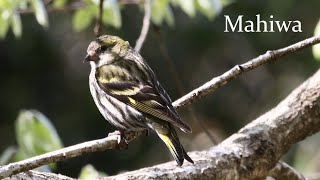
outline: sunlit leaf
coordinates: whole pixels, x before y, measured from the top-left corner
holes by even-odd
[[[98,171],[90,164],[87,165],[82,168],[78,179],[84,180],[88,180],[97,179],[100,177],[107,176],[106,174]]]
[[[28,158],[28,156],[22,151],[20,150],[22,149],[17,149],[17,151],[14,156],[12,162],[15,162],[23,160]]]
[[[59,8],[65,6],[66,5],[68,1],[66,0],[54,0],[53,3],[53,7]]]
[[[12,146],[11,146],[7,148],[6,148],[4,152],[0,155],[0,165],[4,165],[10,163],[8,162],[12,162],[12,160],[17,152],[17,148]]]
[[[174,27],[174,16],[172,10],[170,6],[167,6],[166,10],[165,13],[166,11],[165,18],[165,19],[168,25],[172,27],[173,25]]]
[[[220,13],[222,9],[222,5],[220,1],[221,0],[197,0],[197,6],[200,12],[208,18],[212,20],[216,15],[216,14]]]
[[[320,61],[320,44],[317,44],[313,46],[312,49],[313,55],[316,60]],[[320,18],[315,28],[314,35],[316,36],[320,36]]]
[[[181,8],[185,13],[191,17],[194,17],[196,13],[195,6],[195,0],[174,0],[173,3],[176,4],[181,7]]]
[[[21,37],[22,31],[22,25],[21,18],[19,13],[15,12],[16,13],[13,13],[11,17],[12,19],[11,21],[13,33],[15,36],[16,37]]]
[[[86,8],[76,11],[75,13],[72,20],[73,26],[76,31],[81,31],[89,26],[94,18],[94,15],[90,8]]]
[[[235,2],[237,0],[220,0],[221,3],[223,7],[227,6]]]
[[[120,28],[122,24],[121,15],[119,4],[117,0],[105,0],[104,4],[103,21],[104,24],[108,24],[111,25],[116,28]]]
[[[49,23],[48,25],[48,15],[42,0],[31,0],[31,3],[33,8],[35,12],[36,20],[37,18],[38,23],[44,27],[48,27]]]
[[[152,22],[156,24],[156,25],[160,25],[163,21],[166,15],[166,9],[169,3],[168,0],[152,0],[151,3],[151,18]]]
[[[14,0],[19,4],[16,4],[15,8],[16,6],[16,10],[17,8],[22,9],[24,9],[28,8],[29,0],[22,0],[18,1],[20,0]]]
[[[84,180],[88,180],[95,179],[99,178],[99,174],[97,170],[90,164],[89,164],[85,166],[81,169],[81,171],[79,177],[79,179]]]
[[[0,15],[0,38],[4,38],[6,35],[8,31],[10,22],[9,17],[9,12],[3,11]],[[7,12],[7,16],[6,14]]]
[[[17,140],[20,150],[24,153],[29,157],[35,156],[41,154],[63,148],[62,143],[54,127],[48,119],[41,113],[35,110],[24,110],[20,112],[20,113],[16,121],[16,136]]]

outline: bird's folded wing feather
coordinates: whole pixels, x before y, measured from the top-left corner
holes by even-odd
[[[187,124],[182,121],[174,108],[171,104],[171,101],[169,97],[159,83],[155,85],[150,82],[147,84],[137,83],[130,81],[120,81],[106,82],[102,82],[98,80],[98,85],[109,95],[131,106],[144,113],[172,123],[173,124],[181,129],[186,132],[191,132],[191,128]],[[163,91],[165,92],[160,93],[159,94],[159,90]]]

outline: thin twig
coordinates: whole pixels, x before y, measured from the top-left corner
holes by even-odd
[[[185,89],[181,82],[182,82],[177,72],[174,64],[168,53],[166,46],[159,27],[153,24],[153,28],[156,35],[158,41],[161,54],[167,65],[168,68],[169,66],[169,71],[175,83],[175,84],[180,96],[182,96],[186,93],[185,90]],[[213,144],[218,144],[219,141],[214,137],[207,128],[204,121],[203,120],[198,118],[193,107],[189,105],[188,110],[188,111],[193,121],[194,121],[199,125],[201,130],[203,130]]]
[[[236,66],[230,70],[206,83],[200,87],[196,89],[174,102],[173,105],[178,109],[186,106],[192,103],[216,89],[224,85],[239,76],[239,75],[254,69],[266,63],[276,61],[281,57],[293,53],[320,42],[320,36],[315,36],[278,50],[270,51],[241,65]],[[0,168],[0,179],[25,171],[48,164],[79,156],[85,153],[97,151],[102,151],[106,149],[114,149],[119,147],[118,140],[120,136],[112,135],[106,138],[83,143],[51,152],[45,154],[21,161],[9,164]],[[125,135],[128,141],[132,140],[142,133],[138,132],[135,134],[131,132],[134,135]],[[290,141],[287,133],[286,138],[286,148],[289,148],[290,143],[295,143]],[[299,129],[304,126],[299,127],[294,131],[297,135],[301,130],[301,133],[306,132]],[[279,111],[287,110],[289,106],[286,106],[286,108],[282,107]],[[305,115],[308,113],[305,112],[301,114],[294,113],[296,115]],[[307,104],[309,109],[315,105]],[[239,132],[244,134],[244,128]],[[216,163],[224,161],[215,160]],[[311,135],[311,130],[306,134]],[[320,115],[315,112],[314,116]],[[290,127],[287,123],[286,127]],[[231,136],[228,140],[232,140]],[[300,141],[304,138],[300,137]],[[224,141],[224,145],[228,142]],[[317,128],[319,126],[313,125]],[[288,149],[284,149],[283,152],[287,150]],[[283,114],[281,117],[285,117]],[[299,122],[305,122],[300,120]],[[306,121],[307,124],[310,121]],[[222,153],[222,150],[218,152]],[[249,129],[250,125],[247,126]]]
[[[94,33],[96,37],[99,37],[101,33],[101,29],[103,17],[103,6],[104,0],[100,0],[99,5],[99,12],[96,22],[94,29]]]
[[[140,35],[136,42],[135,48],[134,49],[138,52],[140,52],[141,49],[148,33],[150,24],[151,11],[151,7],[150,0],[144,0],[144,9],[145,13],[143,19],[143,23]]]
[[[228,71],[219,76],[214,78],[198,88],[190,92],[184,96],[175,101],[172,105],[176,108],[181,108],[186,106],[203,97],[209,93],[225,85],[230,81],[238,77],[242,74],[249,71],[254,69],[264,64],[272,62],[280,59],[280,57],[293,53],[318,43],[320,42],[320,36],[315,36],[310,38],[309,38],[296,43],[284,48],[276,50],[268,51],[264,54],[257,57],[241,65],[237,65]]]

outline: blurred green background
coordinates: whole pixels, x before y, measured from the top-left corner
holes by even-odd
[[[15,37],[11,30],[0,41],[0,100],[0,153],[13,144],[17,144],[14,124],[21,109],[37,109],[51,120],[65,147],[90,140],[104,137],[115,129],[109,125],[99,113],[90,94],[88,84],[89,64],[82,63],[88,45],[95,37],[93,30],[95,22],[91,21],[89,26],[80,31],[75,30],[74,10],[65,11],[48,11],[49,25],[46,29],[39,24],[33,13],[21,13],[22,33],[20,38]],[[174,26],[168,26],[165,22],[159,25],[163,41],[185,92],[189,92],[212,78],[221,74],[237,64],[243,63],[269,50],[284,47],[313,35],[320,13],[315,7],[320,7],[320,0],[301,1],[297,0],[269,1],[242,0],[233,2],[226,6],[214,17],[209,18],[198,11],[192,16],[180,5],[170,4],[174,19]],[[181,141],[188,151],[203,150],[214,145],[197,122],[202,121],[206,127],[217,140],[221,141],[263,113],[273,107],[320,67],[312,54],[312,48],[307,49],[287,56],[275,63],[265,65],[244,75],[192,105],[196,119],[185,108],[179,111],[183,118],[193,129],[192,135],[179,132]],[[90,154],[58,163],[55,172],[74,177],[78,177],[81,168],[87,164],[91,164],[97,169],[111,175],[152,165],[171,160],[169,152],[161,140],[153,135],[141,137],[129,144],[129,149],[124,151],[113,150]],[[240,15],[244,15],[244,19],[255,20],[257,14],[261,14],[262,19],[269,20],[269,16],[273,15],[275,20],[300,20],[302,25],[302,33],[283,32],[267,33],[224,33],[225,23],[224,15],[230,15],[233,21]],[[153,69],[173,100],[182,97],[160,49],[156,31],[151,26],[149,33],[142,49],[141,54]],[[122,27],[116,24],[102,26],[102,33],[116,35],[128,40],[133,47],[140,33],[143,15],[143,5],[128,4],[121,6]],[[313,136],[302,147],[297,146],[287,154],[287,161],[301,172],[312,173],[320,171],[320,164],[310,157],[320,156],[319,147],[319,137]],[[81,1],[68,1],[66,6]],[[48,1],[47,7],[52,5],[53,1]]]

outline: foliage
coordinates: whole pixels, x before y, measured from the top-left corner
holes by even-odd
[[[0,3],[0,38],[4,38],[5,37],[7,33],[9,28],[11,27],[13,32],[16,37],[20,37],[22,33],[22,29],[21,14],[22,10],[32,9],[33,10],[37,20],[39,24],[43,26],[44,27],[48,27],[48,15],[42,0],[1,0]]]
[[[2,0],[0,3],[0,38],[4,38],[11,26],[13,32],[16,37],[20,37],[22,34],[22,29],[21,14],[25,12],[33,11],[38,23],[45,28],[49,27],[47,8],[62,8],[76,2],[65,0],[55,0],[45,5],[43,0]],[[188,1],[178,0],[151,0],[151,19],[154,24],[159,25],[165,22],[172,27],[174,24],[174,16],[172,11],[172,7],[178,7],[190,17],[195,17],[197,12],[199,12],[211,20],[221,11],[223,6],[230,4],[233,0],[192,0]],[[99,13],[99,6],[100,0],[81,0],[82,6],[74,12],[72,20],[73,27],[77,31],[81,31],[89,27],[94,21]],[[118,0],[104,0],[103,7],[103,15],[102,19],[104,25],[109,25],[118,29],[122,26],[121,13],[121,5]],[[140,0],[140,5],[142,5],[144,1]]]
[[[10,146],[1,154],[0,159],[0,165],[4,165],[13,162],[18,161],[36,156],[42,154],[63,148],[61,140],[55,128],[48,118],[46,117],[40,112],[36,110],[22,110],[19,114],[15,122],[15,128],[16,140],[18,144],[17,146]],[[106,176],[106,174],[102,172],[97,171],[92,165],[88,164],[82,168],[81,173],[80,171],[79,179],[87,180],[88,179],[96,179],[100,177]],[[56,164],[51,164],[48,166],[42,166],[36,170],[48,172],[56,168]]]
[[[43,114],[38,111],[34,110],[22,110],[19,114],[17,119],[15,122],[16,129],[15,130],[16,136],[16,140],[18,144],[17,148],[13,147],[7,148],[1,156],[0,161],[1,164],[6,164],[9,162],[22,160],[28,158],[48,152],[54,151],[63,147],[62,143],[58,134],[48,118],[46,118]],[[52,169],[55,165],[51,165]]]

